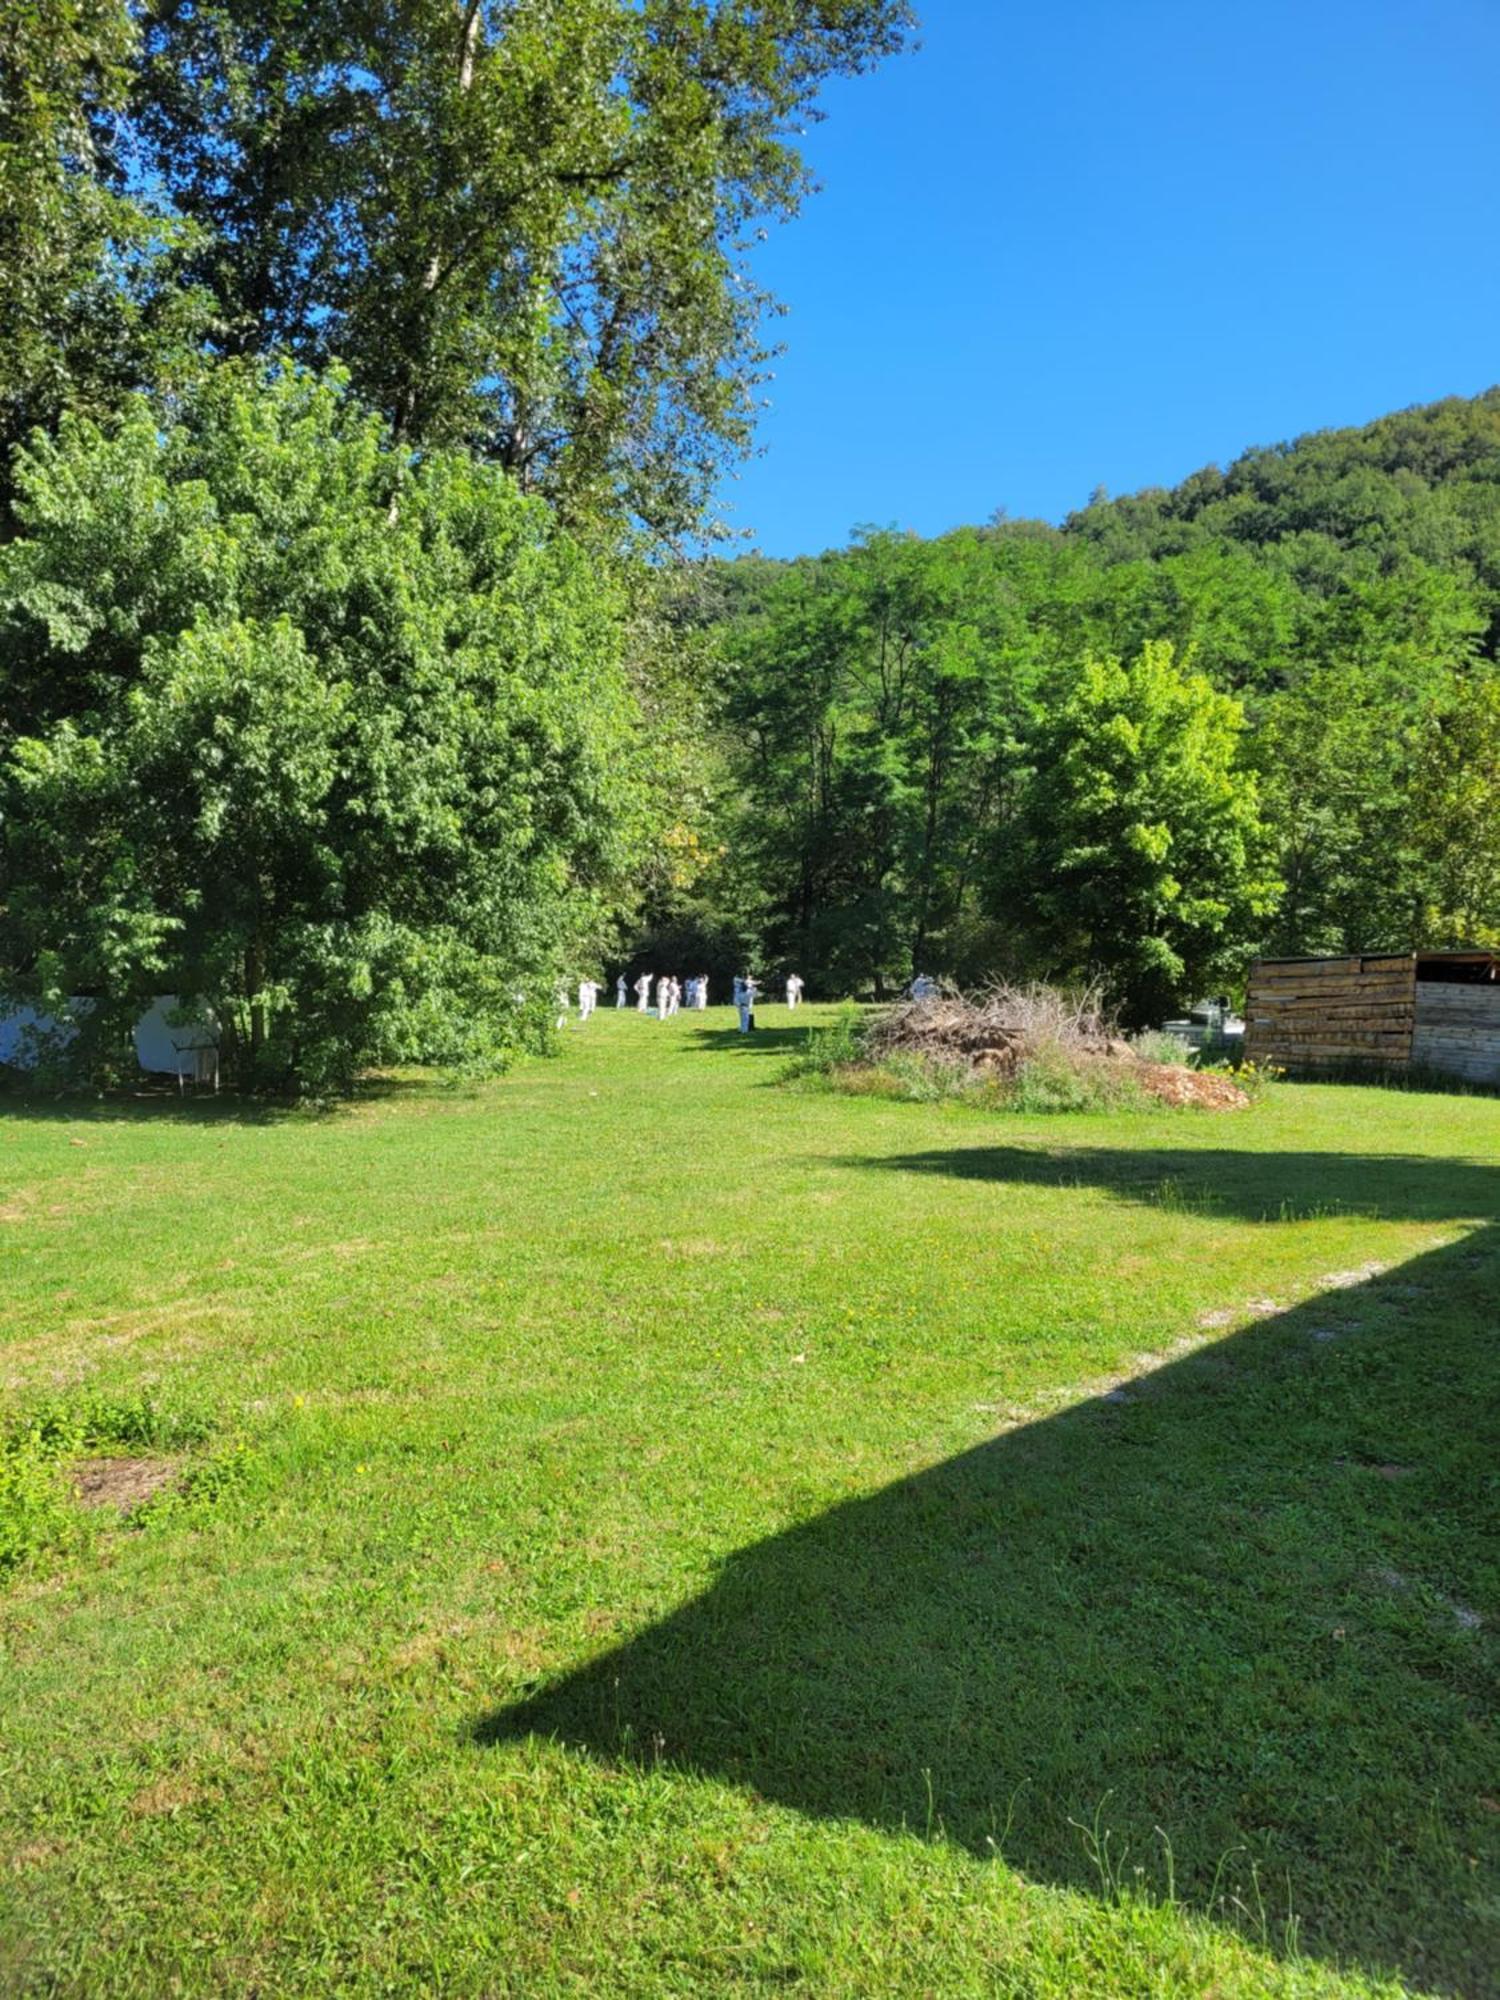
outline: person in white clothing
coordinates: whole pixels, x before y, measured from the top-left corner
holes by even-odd
[[[658,977],[656,986],[657,1016],[659,1020],[666,1020],[668,1013],[670,978],[666,974]]]
[[[795,1008],[800,1002],[804,982],[797,973],[792,973],[787,976],[786,983],[786,1003],[789,1008]]]
[[[579,982],[578,993],[578,1007],[580,1024],[588,1021],[596,1007],[599,990],[598,984],[590,980],[584,980]]]
[[[637,1011],[645,1015],[649,1010],[652,976],[648,973],[644,973],[636,980],[634,989],[637,996]]]
[[[708,987],[709,983],[707,975],[699,975],[695,982],[695,991],[693,1003],[696,1010],[702,1011],[706,1009],[708,1002]]]
[[[617,1010],[624,1010],[627,1005],[627,981],[623,972],[617,977],[616,988],[617,997],[616,1002]]]
[[[754,1005],[758,990],[754,977],[748,975],[738,982],[738,1007],[741,1033],[754,1030]]]

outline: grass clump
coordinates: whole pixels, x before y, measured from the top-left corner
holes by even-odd
[[[77,1511],[68,1504],[54,1455],[44,1449],[26,1432],[8,1434],[0,1445],[0,1579],[44,1554],[61,1549],[75,1538],[79,1523]]]
[[[1115,1112],[1143,1110],[1148,1095],[1128,1066],[1081,1055],[1061,1044],[1043,1044],[1032,1047],[1017,1065],[1002,1099],[1003,1107],[1022,1113]]]
[[[1192,1066],[1193,1050],[1181,1037],[1162,1030],[1144,1030],[1130,1037],[1130,1047],[1141,1061],[1154,1064]]]

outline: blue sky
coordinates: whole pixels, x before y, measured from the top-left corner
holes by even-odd
[[[791,306],[756,458],[722,493],[733,523],[770,554],[787,555],[842,543],[858,522],[930,532],[1008,512],[1057,519],[1103,484],[1112,494],[1177,479],[1248,447],[1500,381],[1500,267],[1495,228],[1500,175],[1500,0],[1264,0],[1237,6],[1122,0],[925,0],[920,50],[832,91],[805,148],[824,189],[761,250],[759,276]]]

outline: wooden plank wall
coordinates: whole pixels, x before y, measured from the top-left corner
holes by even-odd
[[[1409,954],[1301,960],[1258,960],[1251,969],[1246,1012],[1246,1054],[1250,1059],[1291,1069],[1354,1064],[1385,1068],[1405,1065],[1411,1057],[1415,1001],[1415,959]]]
[[[1413,1063],[1479,1082],[1500,1083],[1500,983],[1450,983],[1422,979],[1415,987],[1415,1027],[1412,1050]]]

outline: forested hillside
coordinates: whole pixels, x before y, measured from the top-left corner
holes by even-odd
[[[828,987],[894,983],[918,968],[974,979],[990,972],[1105,973],[1133,1011],[1146,1013],[1207,984],[1234,984],[1254,949],[1305,952],[1494,939],[1500,925],[1500,389],[1246,454],[1165,490],[1094,499],[1060,526],[1004,519],[927,541],[893,532],[862,532],[848,548],[785,564],[750,556],[718,565],[680,595],[679,618],[716,638],[716,863],[657,910],[657,930],[732,956],[749,942],[803,966]]]

